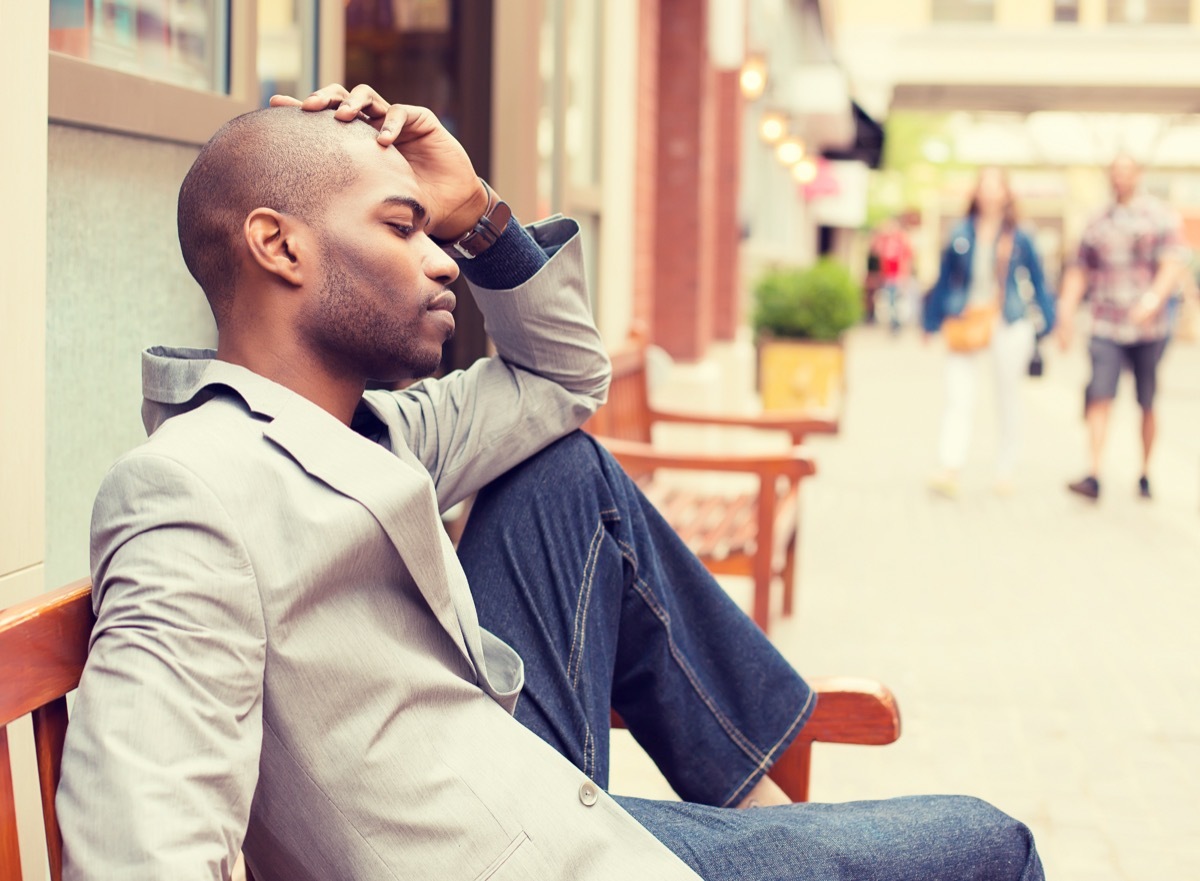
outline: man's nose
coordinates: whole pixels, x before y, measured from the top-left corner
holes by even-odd
[[[453,258],[430,238],[425,236],[425,243],[428,250],[424,260],[425,272],[429,278],[436,280],[443,284],[449,284],[456,280],[460,273],[458,265]]]

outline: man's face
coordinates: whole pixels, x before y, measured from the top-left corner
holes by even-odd
[[[320,290],[306,314],[302,331],[317,355],[337,369],[364,378],[386,381],[431,374],[440,362],[442,345],[454,333],[454,296],[446,288],[458,275],[457,265],[428,237],[420,185],[407,162],[395,148],[383,148],[373,141],[353,139],[345,146],[359,174],[354,184],[330,196],[323,221],[314,230],[320,245]]]
[[[1140,169],[1134,160],[1126,156],[1121,156],[1114,161],[1110,168],[1110,179],[1113,191],[1118,201],[1125,201],[1137,191],[1140,175]]]

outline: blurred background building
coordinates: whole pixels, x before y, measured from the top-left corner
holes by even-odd
[[[1200,246],[1200,176],[1195,171],[1200,139],[1200,3],[1189,0],[845,0],[829,6],[837,53],[854,85],[856,99],[872,114],[887,121],[888,145],[885,169],[872,180],[871,221],[906,210],[918,213],[918,273],[927,283],[936,272],[937,253],[950,222],[962,214],[975,167],[991,164],[1009,168],[1024,220],[1034,226],[1052,284],[1088,220],[1108,199],[1107,166],[1119,152],[1129,153],[1146,167],[1145,187],[1168,201],[1182,214],[1189,243]]]

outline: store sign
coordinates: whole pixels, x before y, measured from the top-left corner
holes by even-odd
[[[822,160],[819,164],[818,175],[811,185],[805,188],[805,198],[808,199],[813,218],[820,225],[835,227],[858,228],[866,224],[868,193],[869,169],[865,163],[858,161],[838,161]]]

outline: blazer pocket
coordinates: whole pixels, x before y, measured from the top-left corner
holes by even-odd
[[[523,830],[513,839],[495,860],[489,864],[473,881],[485,881],[502,877],[501,871],[510,861],[522,846],[529,840],[527,835]]]

